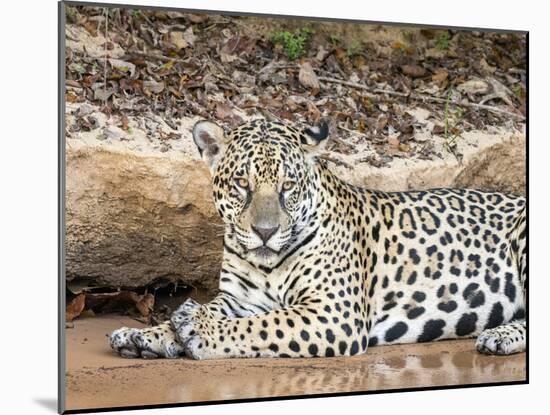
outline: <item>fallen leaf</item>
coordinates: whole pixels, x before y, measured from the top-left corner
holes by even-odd
[[[323,45],[321,45],[318,47],[318,51],[315,58],[317,61],[321,62],[328,56],[330,52],[325,49],[324,49]]]
[[[85,100],[85,98],[75,94],[73,91],[68,91],[65,95],[65,97],[66,101],[71,103],[80,102],[84,102]]]
[[[396,137],[390,136],[387,140],[390,145],[397,148],[399,146],[400,142]]]
[[[440,135],[444,134],[445,130],[445,127],[442,125],[436,124],[434,127],[432,132],[436,135]]]
[[[192,26],[190,26],[183,34],[184,41],[185,40],[188,44],[189,46],[193,47],[196,40],[196,36],[194,35]]]
[[[431,134],[427,131],[418,131],[420,132],[416,132],[413,138],[415,142],[425,142],[431,139],[432,138]]]
[[[107,101],[109,98],[114,92],[112,89],[105,89],[101,87],[94,89],[94,100]]]
[[[189,44],[185,38],[183,32],[177,31],[173,31],[175,32],[170,32],[170,42],[175,46],[178,51],[186,48],[190,45]]]
[[[126,115],[122,115],[121,120],[121,124],[122,124],[121,128],[125,131],[128,131],[129,129],[129,120],[127,116]]]
[[[410,76],[414,78],[422,77],[426,75],[426,69],[418,65],[404,65],[400,67],[404,74]]]
[[[386,126],[388,122],[388,117],[384,115],[380,115],[376,123],[376,130],[379,132],[383,130]]]
[[[409,152],[411,148],[409,144],[405,143],[401,143],[398,145],[398,149],[403,152]]]
[[[496,70],[496,68],[488,64],[484,57],[482,58],[479,63],[479,65],[482,71],[488,74],[494,74]]]
[[[310,89],[318,90],[320,87],[319,82],[315,73],[310,63],[306,62],[301,65],[298,77],[299,81],[305,88]]]
[[[142,87],[143,91],[146,95],[150,95],[152,93],[158,94],[162,92],[164,89],[164,82],[159,82],[148,80],[150,81],[143,81]]]
[[[207,21],[208,19],[208,15],[204,14],[186,14],[185,16],[190,22],[195,23],[202,23]]]
[[[246,86],[250,87],[255,85],[256,83],[256,77],[245,72],[237,70],[235,70],[232,75],[232,79],[240,86]]]
[[[103,138],[107,138],[115,140],[122,140],[126,137],[126,133],[120,128],[113,125],[109,125],[111,126],[106,126],[103,130]]]
[[[457,90],[463,93],[470,94],[485,94],[488,92],[489,88],[488,84],[484,81],[477,78],[473,78],[457,86]]]
[[[252,39],[246,36],[234,36],[227,41],[223,46],[220,51],[220,57],[223,63],[230,63],[238,59],[238,55],[251,53],[255,48],[255,40]]]
[[[405,112],[413,117],[416,122],[421,123],[426,123],[427,119],[432,115],[430,111],[424,108],[418,107],[414,107],[416,108],[409,109],[405,111]]]
[[[425,57],[427,58],[440,59],[444,57],[447,53],[446,54],[447,51],[441,49],[435,48],[430,48],[425,51]]]
[[[94,37],[97,37],[98,33],[97,34],[98,23],[93,21],[88,20],[82,23],[83,26],[90,35]]]
[[[65,317],[67,322],[70,322],[81,314],[84,309],[86,296],[84,293],[78,295],[67,305]]]
[[[224,102],[217,102],[215,110],[216,112],[216,117],[220,119],[226,121],[230,121],[234,126],[243,122],[242,118],[235,113],[230,105]]]
[[[153,309],[154,303],[154,297],[152,294],[148,293],[148,294],[144,295],[140,300],[136,302],[136,307],[140,313],[141,315],[145,317],[149,315]]]
[[[112,67],[118,71],[122,73],[129,73],[130,77],[133,77],[136,69],[136,67],[133,63],[117,59],[109,59],[109,62]]]
[[[435,72],[432,76],[432,81],[437,83],[441,83],[447,79],[449,74],[447,70],[445,69],[439,69],[435,71]]]
[[[231,63],[238,59],[238,56],[225,52],[223,51],[224,50],[220,51],[220,59],[222,63]]]

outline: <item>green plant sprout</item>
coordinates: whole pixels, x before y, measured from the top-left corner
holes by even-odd
[[[456,108],[455,117],[456,120],[451,129],[449,126],[449,110],[450,106],[452,89],[450,87],[449,89],[446,100],[444,111],[444,130],[445,146],[449,152],[453,154],[458,160],[459,158],[454,150],[454,147],[457,139],[461,136],[460,132],[451,133],[451,130],[456,129],[463,119],[465,115],[465,112],[463,108],[459,107]]]
[[[310,37],[315,32],[309,28],[304,28],[293,33],[286,31],[275,31],[271,37],[272,42],[283,46],[283,53],[291,60],[295,60],[305,55],[306,50],[305,49],[306,44]]]
[[[355,40],[349,44],[346,52],[348,57],[350,57],[350,58],[359,54],[361,50],[361,43]]]
[[[439,35],[436,40],[436,48],[440,50],[445,50],[449,49],[450,40],[450,36],[448,32],[444,32]]]

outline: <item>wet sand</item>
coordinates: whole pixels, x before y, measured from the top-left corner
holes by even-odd
[[[509,356],[483,356],[474,351],[474,340],[459,340],[409,345],[381,346],[370,348],[366,355],[342,358],[292,359],[234,359],[210,361],[193,361],[185,358],[174,360],[123,359],[111,352],[105,335],[119,326],[142,327],[140,323],[129,318],[111,315],[75,320],[73,329],[67,329],[67,347],[66,410],[209,401],[350,392],[516,381],[523,381],[526,377],[526,353]]]

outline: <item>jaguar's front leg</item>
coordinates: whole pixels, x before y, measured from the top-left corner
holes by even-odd
[[[335,322],[326,311],[315,303],[302,304],[241,318],[221,317],[209,309],[208,304],[202,306],[189,302],[173,314],[171,322],[188,356],[195,359],[208,359],[242,357],[304,357],[353,355],[366,351],[368,340],[366,329],[362,319],[350,319],[356,322],[354,326],[344,322]]]
[[[109,337],[109,342],[112,349],[124,358],[176,358],[185,355],[184,346],[189,336],[178,336],[175,332],[173,323],[167,321],[156,326],[139,329],[135,328],[122,327],[112,332]],[[213,318],[241,317],[260,311],[252,306],[244,306],[233,297],[222,293],[205,306]],[[188,299],[173,313],[172,320],[178,327],[182,327],[182,321],[191,317],[200,306],[196,301]]]
[[[111,348],[123,357],[130,358],[157,358],[161,357],[170,358],[176,358],[183,355],[184,349],[177,337],[170,322],[168,321],[156,326],[141,329],[124,327],[118,329],[112,332],[109,337],[109,341]]]

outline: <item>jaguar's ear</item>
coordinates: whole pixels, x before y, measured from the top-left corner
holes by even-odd
[[[305,133],[301,135],[301,141],[303,146],[306,150],[308,154],[312,158],[322,153],[325,149],[326,145],[329,131],[328,125],[324,120],[318,124],[314,126],[306,128],[302,131]]]
[[[194,141],[197,146],[202,159],[206,162],[212,172],[214,170],[225,149],[225,134],[223,128],[211,121],[198,121],[193,128],[193,137]]]

